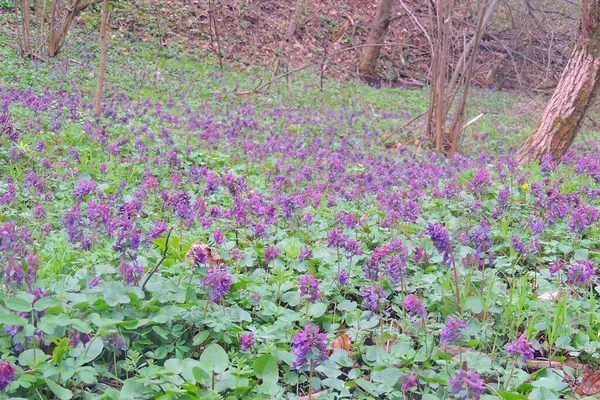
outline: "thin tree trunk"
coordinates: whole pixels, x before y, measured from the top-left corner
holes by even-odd
[[[32,50],[31,47],[31,19],[30,0],[22,0],[22,6],[23,28],[23,38],[24,50],[26,54],[30,54]]]
[[[366,43],[368,45],[380,44],[387,33],[391,19],[391,13],[393,1],[391,0],[380,0],[376,12]],[[376,68],[378,56],[380,52],[381,46],[368,46],[363,49],[359,62],[359,74],[361,78],[369,78],[373,76]]]
[[[95,114],[98,119],[101,115],[102,105],[103,87],[105,75],[107,56],[107,34],[108,24],[109,4],[109,0],[104,0],[103,4],[101,26],[100,32],[101,52],[97,88],[95,104]]]
[[[90,0],[83,2],[80,0],[74,0],[73,4],[68,9],[63,21],[59,21],[60,15],[58,0],[53,0],[52,13],[50,23],[50,35],[48,49],[48,55],[51,57],[55,57],[60,50],[68,33],[73,21],[80,13],[93,4],[99,3],[104,0]]]
[[[213,7],[212,2],[211,0],[208,1],[209,10],[209,14],[210,24],[214,30],[214,32],[217,44],[217,52],[221,71],[222,69],[223,71],[223,58],[222,54],[220,37],[218,27],[215,16],[213,11]],[[212,34],[211,32],[211,36],[212,38]]]
[[[596,0],[586,8],[587,2],[583,4],[583,20],[581,26],[579,40],[575,46],[553,94],[546,106],[537,127],[526,140],[516,154],[515,159],[521,164],[533,161],[540,161],[545,154],[550,154],[554,160],[558,160],[568,149],[575,139],[586,114],[595,97],[600,79],[600,25],[597,20],[600,15],[600,6]]]
[[[287,30],[285,37],[286,41],[290,41],[294,38],[296,31],[298,25],[303,12],[304,12],[306,0],[296,0],[294,12]]]

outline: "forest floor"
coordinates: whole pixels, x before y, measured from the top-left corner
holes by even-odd
[[[519,168],[510,157],[532,128],[535,118],[529,98],[501,92],[474,90],[467,117],[484,115],[468,129],[459,155],[448,160],[414,144],[420,133],[418,124],[410,125],[387,145],[380,139],[428,109],[428,90],[377,89],[352,81],[323,80],[307,70],[273,83],[267,93],[239,95],[270,79],[272,70],[226,62],[222,71],[212,51],[183,52],[179,44],[163,46],[116,36],[111,40],[102,117],[92,117],[99,49],[95,35],[75,30],[65,52],[49,62],[22,59],[10,47],[0,47],[0,261],[3,268],[0,295],[0,398],[147,398],[424,399],[467,398],[496,399],[553,399],[592,396],[600,392],[600,311],[598,283],[600,195],[597,135],[587,127],[559,166],[552,162]]]

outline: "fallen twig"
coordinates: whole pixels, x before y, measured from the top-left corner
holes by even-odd
[[[395,130],[382,139],[381,142],[384,143],[393,136],[397,134],[416,121],[426,114],[427,114],[428,110],[426,110],[415,117],[405,124],[399,128]]]
[[[245,95],[249,95],[261,93],[263,89],[267,87],[272,83],[280,79],[288,76],[294,73],[305,69],[311,66],[324,63],[324,61],[322,58],[321,60],[312,62],[301,66],[297,68],[287,72],[279,75],[264,83],[258,86],[254,89],[246,91],[236,92],[235,94],[240,96]],[[415,48],[415,46],[404,44],[388,44],[385,43],[381,44],[366,44],[350,47],[328,54],[326,58],[330,58],[337,55],[345,52],[362,48],[366,47],[381,46],[398,46]]]
[[[141,286],[142,292],[149,280],[152,276],[158,269],[160,266],[165,260],[167,255],[168,249],[169,240],[173,229],[173,227],[171,227],[166,237],[165,247],[163,253],[162,257],[158,262],[154,268],[148,275],[144,282]]]

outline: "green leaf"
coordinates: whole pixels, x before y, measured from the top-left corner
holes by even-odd
[[[504,400],[527,400],[527,396],[518,393],[503,391],[501,390],[497,390],[497,394]]]
[[[42,350],[38,349],[28,349],[19,355],[18,359],[18,363],[22,366],[34,367],[40,363],[48,359],[50,356],[45,354]]]
[[[352,312],[357,308],[357,302],[348,300],[344,300],[337,305],[337,309],[341,311]]]
[[[24,299],[19,297],[11,297],[5,301],[5,306],[10,309],[15,311],[24,312],[31,312],[33,309],[31,305],[31,303]]]
[[[382,383],[385,388],[391,388],[397,383],[400,378],[402,374],[400,368],[391,367],[378,371],[374,371],[371,376],[373,382]]]
[[[204,330],[195,335],[193,339],[193,346],[197,346],[201,344],[209,337],[210,333],[209,331],[205,330]]]
[[[71,356],[75,356],[75,355],[71,353],[76,351],[81,350],[80,354],[76,356],[78,357],[76,362],[77,366],[81,366],[94,360],[101,354],[104,348],[104,344],[102,340],[98,338],[94,338],[88,343],[87,343],[83,349],[72,349],[71,352],[70,351]]]
[[[48,379],[44,379],[45,382],[53,393],[61,400],[69,400],[73,397],[73,393],[69,390]]]
[[[128,304],[131,300],[127,293],[127,289],[123,286],[122,282],[112,281],[104,285],[103,292],[103,296],[104,300],[109,306],[113,307],[119,304]]]
[[[41,298],[34,304],[33,309],[37,311],[42,311],[55,306],[57,305],[57,302],[53,299],[47,297],[45,298]]]
[[[267,354],[259,357],[254,363],[254,370],[257,377],[265,382],[277,382],[279,375],[277,361],[273,356]]]
[[[310,306],[309,309],[309,315],[313,318],[318,318],[322,316],[326,311],[328,306],[328,304],[319,302],[320,303],[315,303]]]
[[[25,318],[12,314],[4,314],[0,315],[0,324],[9,325],[17,325],[21,326],[27,324],[28,322]]]
[[[471,311],[475,314],[480,314],[483,310],[483,299],[479,296],[470,296],[466,298],[464,308],[467,310]]]
[[[574,255],[573,257],[575,261],[584,260],[588,260],[589,256],[589,251],[586,249],[575,249]]]
[[[229,316],[231,317],[233,321],[237,322],[241,322],[243,321],[248,322],[252,322],[252,319],[251,314],[239,307],[235,306],[236,307],[232,307],[229,311]]]
[[[291,291],[284,293],[282,297],[281,298],[282,301],[287,304],[291,307],[295,307],[296,306],[300,303],[301,297],[298,291]]]
[[[227,354],[223,348],[217,344],[210,344],[204,351],[200,357],[200,361],[204,369],[209,372],[221,373],[226,370],[229,363],[229,359]]]
[[[355,383],[361,387],[362,389],[371,394],[375,396],[379,396],[379,394],[376,389],[376,386],[372,383],[361,378],[355,380]]]

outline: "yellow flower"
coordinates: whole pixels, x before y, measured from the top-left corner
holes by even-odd
[[[363,164],[359,163],[357,163],[358,166],[362,168],[363,166]]]
[[[253,194],[256,192],[254,190],[250,190],[250,193]]]
[[[521,185],[521,188],[524,190],[528,190],[529,185],[527,183],[523,183],[525,184]]]

